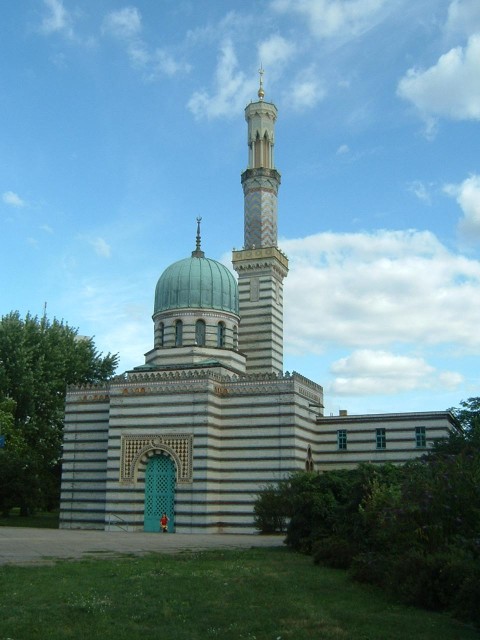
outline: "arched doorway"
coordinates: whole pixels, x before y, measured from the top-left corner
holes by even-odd
[[[158,532],[160,529],[160,519],[163,512],[169,517],[168,532],[175,531],[174,514],[176,477],[174,461],[165,454],[153,456],[147,464],[145,475],[145,495],[144,528],[145,532]]]

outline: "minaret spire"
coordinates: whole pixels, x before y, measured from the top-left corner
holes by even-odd
[[[262,64],[260,65],[259,74],[260,78],[258,94],[260,101],[263,101],[265,93],[264,94],[263,83],[263,76],[264,72]]]

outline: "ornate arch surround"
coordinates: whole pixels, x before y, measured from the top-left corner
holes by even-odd
[[[143,434],[139,435],[131,434],[123,434],[121,438],[121,449],[120,482],[137,483],[139,470],[142,466],[146,466],[149,459],[157,454],[166,453],[175,461],[177,481],[179,484],[192,482],[192,458],[193,438],[192,434]]]

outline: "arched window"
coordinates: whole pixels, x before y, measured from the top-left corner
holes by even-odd
[[[262,166],[262,156],[261,158],[262,145],[259,133],[257,130],[254,145],[254,167],[257,168]]]
[[[162,321],[158,326],[158,345],[156,346],[163,347],[164,345],[164,324]]]
[[[305,463],[305,470],[308,472],[313,472],[314,470],[314,462],[313,460],[311,446],[309,445],[307,449],[307,457]]]
[[[226,326],[223,322],[219,322],[217,326],[217,347],[221,348],[225,347]]]
[[[196,345],[199,346],[204,346],[205,344],[206,330],[206,326],[204,321],[202,320],[198,320],[196,321],[195,332],[195,337]]]
[[[266,131],[265,130],[263,145],[263,162],[262,166],[268,168],[270,167],[270,146],[268,136]]]
[[[182,346],[183,340],[183,323],[180,319],[175,322],[175,346]]]
[[[236,324],[233,329],[233,346],[236,351],[238,348],[238,328]]]

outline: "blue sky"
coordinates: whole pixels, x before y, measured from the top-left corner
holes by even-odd
[[[196,216],[202,216],[202,246],[207,256],[229,263],[231,250],[243,245],[243,196],[239,177],[247,164],[245,105],[257,96],[259,64],[263,64],[266,99],[278,105],[275,158],[283,180],[279,194],[279,244],[290,258],[290,273],[285,282],[285,369],[298,371],[325,386],[326,413],[442,410],[479,394],[480,300],[480,5],[478,0],[140,0],[128,4],[115,0],[26,0],[3,3],[0,46],[0,171],[1,267],[0,313],[42,314],[46,303],[48,317],[63,318],[82,335],[93,336],[100,351],[120,353],[120,371],[139,365],[153,343],[152,307],[156,280],[170,263],[189,255],[195,244]]]

